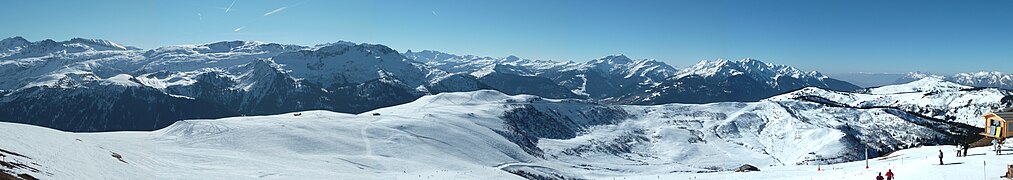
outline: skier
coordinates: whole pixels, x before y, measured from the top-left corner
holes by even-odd
[[[996,153],[997,155],[1001,155],[1002,147],[1004,143],[1004,140],[999,140],[996,148]]]
[[[886,174],[886,180],[893,180],[894,174],[892,171],[892,169],[888,169],[888,172]]]
[[[963,156],[967,156],[967,153],[969,144],[966,144],[966,143],[962,146],[963,152]]]
[[[943,165],[943,152],[940,148],[938,156],[939,160],[939,165]]]
[[[994,150],[997,154],[997,156],[999,151],[998,148],[999,150],[999,146],[998,143],[999,145],[997,138],[995,140],[994,138],[991,142],[994,149]]]
[[[883,177],[881,172],[880,171],[876,177],[876,180],[884,180],[884,177]]]

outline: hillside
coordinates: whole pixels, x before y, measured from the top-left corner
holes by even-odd
[[[26,166],[5,169],[10,174],[26,173],[41,178],[149,179],[156,177],[244,179],[258,177],[274,179],[303,178],[352,177],[363,179],[423,178],[442,179],[462,178],[483,179],[521,178],[515,175],[580,178],[621,176],[666,175],[699,172],[727,171],[746,163],[763,168],[846,162],[860,160],[866,146],[871,156],[880,156],[899,149],[953,141],[952,136],[973,133],[968,126],[925,118],[891,108],[850,108],[794,99],[774,99],[748,103],[678,104],[648,106],[606,105],[579,100],[554,100],[525,95],[508,95],[494,91],[475,91],[424,96],[413,102],[358,114],[348,114],[323,111],[308,111],[275,115],[180,121],[160,130],[145,132],[70,133],[26,125],[2,123],[0,129],[17,137],[0,139],[0,149],[22,155],[10,159]]]

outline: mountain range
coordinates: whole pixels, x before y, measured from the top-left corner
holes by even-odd
[[[892,84],[864,88],[818,73],[752,59],[702,61],[690,67],[677,68],[653,59],[632,59],[620,53],[582,62],[534,60],[511,56],[501,58],[451,54],[431,50],[399,52],[384,45],[344,42],[307,46],[247,41],[227,41],[204,44],[170,46],[144,50],[101,40],[76,38],[68,41],[47,40],[32,42],[19,37],[0,39],[0,122],[0,129],[17,138],[0,138],[0,163],[17,165],[0,167],[0,175],[26,174],[34,177],[102,179],[118,178],[149,179],[161,177],[241,179],[250,177],[297,178],[357,177],[395,179],[409,175],[413,178],[491,178],[567,179],[698,172],[731,171],[745,163],[762,167],[841,163],[885,155],[903,149],[973,140],[981,130],[980,115],[1013,107],[1013,92],[999,85],[1008,82],[1002,73],[974,73],[948,77],[913,72]],[[98,164],[111,170],[88,170]],[[68,133],[127,130],[133,132]],[[196,171],[212,173],[192,177]],[[82,156],[67,156],[70,151]]]
[[[1013,89],[1013,74],[1009,74],[1001,72],[990,71],[982,71],[978,72],[957,73],[952,75],[944,75],[922,72],[896,73],[841,73],[831,74],[830,76],[835,78],[853,83],[862,87],[876,87],[888,85],[902,84],[930,77],[940,79],[968,86],[979,87],[990,87],[1008,89]]]
[[[31,42],[19,37],[0,39],[0,78],[8,80],[0,82],[0,121],[25,123],[69,131],[153,130],[165,127],[178,120],[273,114],[309,110],[325,110],[348,113],[359,113],[413,101],[419,97],[446,92],[465,92],[479,90],[495,90],[510,95],[526,94],[555,99],[579,99],[609,104],[652,105],[678,103],[752,102],[809,87],[846,92],[863,90],[858,86],[826,76],[816,71],[803,71],[789,66],[766,63],[754,59],[702,61],[690,67],[678,68],[653,59],[633,59],[621,54],[606,56],[584,62],[535,60],[511,56],[500,58],[450,54],[432,50],[400,52],[380,44],[359,44],[343,41],[312,46],[291,45],[250,41],[227,41],[204,44],[170,46],[144,50],[104,40],[77,38],[65,41],[46,40]],[[910,73],[894,83],[904,83],[927,77],[934,77],[969,86],[1007,88],[1013,76],[1000,73],[963,73],[948,77],[918,73]]]
[[[512,95],[527,94],[550,98],[569,98],[590,100],[612,104],[631,104],[704,103],[730,101],[754,101],[804,87],[818,87],[843,91],[856,90],[857,86],[827,77],[817,72],[804,72],[788,66],[765,63],[753,59],[704,61],[687,69],[678,69],[659,61],[648,59],[633,60],[623,55],[611,55],[581,63],[523,59],[513,56],[502,58],[454,55],[435,51],[407,52],[402,53],[383,45],[339,42],[310,46],[290,45],[249,41],[227,41],[204,44],[170,46],[144,50],[104,40],[76,38],[66,41],[47,40],[31,42],[19,37],[0,40],[0,78],[9,79],[0,84],[0,119],[72,131],[151,130],[168,126],[177,120],[271,114],[307,110],[327,110],[339,112],[356,113],[406,103],[425,95],[446,92],[463,92],[483,89],[496,90]]]
[[[753,59],[746,59],[734,61],[723,60],[705,61],[684,69],[678,69],[663,62],[651,59],[631,59],[621,54],[611,55],[581,63],[523,59],[513,56],[502,58],[481,57],[470,55],[457,55],[428,50],[417,52],[409,51],[404,53],[406,57],[449,72],[466,73],[481,78],[488,76],[508,76],[538,79],[535,84],[539,87],[559,86],[545,89],[565,89],[571,91],[573,95],[557,96],[522,91],[518,92],[504,91],[508,93],[532,94],[548,97],[579,97],[599,100],[612,103],[625,104],[703,103],[737,101],[754,101],[805,87],[818,87],[844,91],[855,90],[861,88],[852,84],[827,77],[816,71],[803,71],[789,66],[766,63]],[[517,83],[502,83],[513,88],[522,84]]]

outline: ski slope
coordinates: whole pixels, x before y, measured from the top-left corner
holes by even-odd
[[[592,179],[610,179],[615,178],[633,180],[668,179],[807,179],[875,179],[878,173],[886,174],[887,170],[893,170],[896,179],[917,179],[921,180],[936,179],[944,180],[979,179],[997,179],[1005,173],[1007,164],[1013,164],[1013,149],[1004,146],[1006,152],[997,156],[990,147],[973,148],[968,150],[969,157],[955,157],[955,146],[925,146],[896,152],[884,157],[873,158],[868,161],[869,169],[865,169],[866,161],[859,161],[829,165],[803,165],[795,166],[759,167],[762,171],[746,172],[685,173],[642,175],[634,175],[622,177],[612,177],[608,176],[588,177]],[[940,165],[937,157],[939,149],[944,151],[944,165]]]
[[[475,124],[459,124],[455,122],[442,122],[455,125],[435,126],[432,121],[390,115],[381,119],[364,114],[360,116],[321,111],[308,111],[299,116],[288,114],[250,118],[229,118],[218,120],[182,121],[162,130],[150,132],[69,133],[25,125],[5,123],[0,125],[0,130],[16,136],[0,138],[0,148],[32,158],[12,158],[16,161],[38,163],[34,167],[42,172],[33,174],[29,171],[15,171],[44,179],[248,179],[258,178],[279,179],[331,179],[338,178],[363,179],[475,179],[479,178],[518,179],[513,175],[495,168],[499,162],[523,161],[534,159],[526,156],[510,157],[523,154],[519,148],[490,146],[456,147],[441,142],[453,141],[462,144],[494,144],[503,139],[489,139],[496,136],[475,136],[461,133],[492,133],[491,131],[473,132],[464,128]],[[124,162],[112,157],[113,153],[120,154]],[[411,120],[417,123],[404,123]]]

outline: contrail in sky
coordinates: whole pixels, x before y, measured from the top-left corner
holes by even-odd
[[[282,11],[286,9],[288,7],[280,7],[282,8],[278,8],[269,12],[266,13],[262,16],[268,16]]]
[[[225,9],[225,13],[228,13],[231,8],[235,3],[237,0],[233,0],[233,2]]]
[[[239,27],[234,30],[234,32],[238,32],[242,30],[242,29],[246,27],[244,26],[240,27]]]

